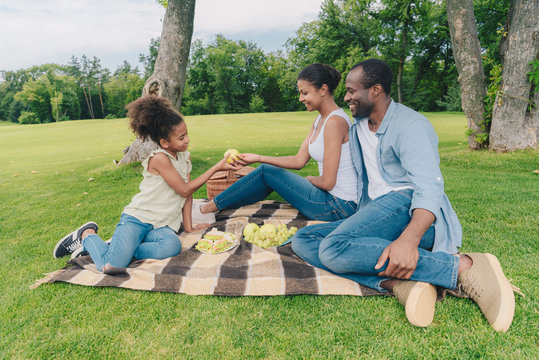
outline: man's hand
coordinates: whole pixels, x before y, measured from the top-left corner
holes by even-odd
[[[419,208],[415,208],[413,212],[411,221],[399,237],[384,249],[375,266],[375,270],[381,269],[388,259],[390,260],[386,269],[378,274],[380,277],[389,277],[399,279],[410,279],[416,268],[419,256],[418,247],[422,237],[435,220],[434,214],[427,210]]]
[[[382,267],[388,259],[390,260],[386,269],[378,274],[378,276],[385,277],[389,277],[399,279],[409,279],[415,271],[419,256],[417,242],[403,239],[402,235],[398,239],[393,242],[384,249],[375,266],[376,271]]]

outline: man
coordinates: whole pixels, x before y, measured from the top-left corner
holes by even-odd
[[[393,293],[405,307],[406,316],[412,325],[424,327],[432,323],[436,298],[436,286],[452,289],[460,286],[479,306],[489,322],[496,331],[506,331],[512,322],[514,311],[514,294],[496,257],[490,254],[473,253],[460,256],[456,254],[462,238],[462,229],[446,195],[439,166],[438,139],[430,123],[425,117],[405,106],[394,102],[390,97],[392,73],[388,65],[381,60],[369,59],[354,66],[346,78],[346,101],[356,121],[349,131],[350,145],[354,163],[359,176],[358,184],[359,208],[356,214],[344,220],[305,227],[296,233],[291,246],[297,255],[314,266],[322,268],[372,288]]]

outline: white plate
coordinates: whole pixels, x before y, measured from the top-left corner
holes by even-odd
[[[197,250],[204,253],[211,254],[218,254],[229,251],[236,247],[239,243],[239,241],[237,238],[229,247],[217,252],[206,251],[198,249]]]

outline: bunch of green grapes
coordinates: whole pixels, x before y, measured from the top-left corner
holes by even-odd
[[[249,231],[244,231],[244,237],[246,241],[252,243],[257,246],[264,248],[276,246],[280,245],[290,238],[290,237],[296,233],[297,229],[296,227],[291,227],[289,230],[286,225],[282,224],[275,226],[271,224],[266,224],[259,228],[254,224],[248,224]]]

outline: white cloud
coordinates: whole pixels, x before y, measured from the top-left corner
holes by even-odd
[[[150,39],[160,35],[165,9],[152,0],[0,0],[0,70],[13,70],[51,62],[66,64],[72,55],[79,57],[83,54],[100,58],[104,66],[113,69],[125,59],[134,65],[138,63],[138,54],[147,53]],[[291,37],[302,23],[314,20],[317,16],[322,0],[198,0],[195,13],[195,24],[193,38],[201,38],[205,41],[209,41],[218,33],[233,37],[239,34],[250,34],[251,40],[256,41],[257,33],[267,38],[272,31],[281,33],[289,31]]]
[[[261,33],[273,30],[289,30],[293,32],[298,29],[301,24],[315,19],[320,9],[321,0],[274,0],[270,1],[238,0],[221,1],[217,0],[199,0],[196,5],[195,22],[195,35],[200,34],[199,37],[211,36],[217,33],[233,34],[246,32]]]

